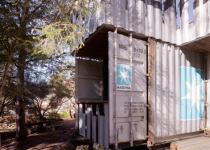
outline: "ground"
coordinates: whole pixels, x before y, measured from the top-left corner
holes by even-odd
[[[70,138],[74,131],[74,121],[72,120],[66,119],[59,124],[55,130],[56,131],[53,131],[42,133],[33,134],[29,135],[27,139],[22,142],[17,143],[15,140],[16,139],[5,140],[7,141],[2,142],[2,146],[1,150],[70,150]]]

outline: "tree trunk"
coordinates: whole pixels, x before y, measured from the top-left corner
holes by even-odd
[[[4,68],[4,73],[2,79],[0,87],[0,98],[4,97],[3,96],[3,90],[6,84],[7,79],[6,81],[7,78],[7,74],[9,66],[9,64],[7,61]]]
[[[7,74],[9,66],[9,64],[10,63],[6,62],[4,70],[4,73],[0,83],[1,84],[0,87],[0,99],[4,99],[3,100],[3,101],[0,107],[0,116],[2,116],[5,105],[5,97],[3,98],[3,91],[5,87],[7,79]]]
[[[0,116],[3,116],[3,113],[4,111],[6,98],[4,97],[0,107]],[[1,96],[0,98],[2,98]]]
[[[19,52],[18,67],[18,71],[17,88],[16,105],[16,139],[18,140],[22,140],[26,138],[25,118],[25,107],[24,90],[24,84],[25,78],[24,80],[25,68],[25,64],[26,52],[24,50],[20,50]]]

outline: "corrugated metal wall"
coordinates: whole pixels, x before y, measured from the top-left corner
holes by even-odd
[[[109,111],[108,104],[106,103],[96,103],[88,104],[82,103],[84,104],[79,104],[78,111],[78,120],[79,134],[91,140],[95,143],[97,143],[104,147],[106,149],[108,149],[109,144],[108,141],[108,133],[109,127],[108,123]]]
[[[151,104],[150,108],[149,115],[152,115],[149,123],[150,128],[150,132],[152,132],[155,138],[155,142],[161,141],[164,138],[176,135],[190,133],[198,131],[204,129],[204,100],[205,96],[204,81],[204,57],[202,53],[195,52],[188,50],[181,50],[180,48],[170,44],[157,42],[156,45],[156,51],[155,62],[153,67],[152,94]],[[167,138],[168,141],[171,138]]]
[[[133,38],[131,34],[129,37],[117,33],[109,32],[109,95],[109,140],[110,144],[114,144],[118,148],[118,144],[126,142],[132,146],[135,140],[136,141],[146,140],[147,136],[147,117],[146,113],[147,85],[146,69],[147,64],[146,59],[147,54],[146,43],[147,42]]]
[[[207,106],[206,104],[207,108],[207,127],[209,130],[210,126],[210,91],[209,93],[210,89],[210,54],[209,52],[206,56],[206,60],[207,66],[206,64],[207,70],[207,74],[206,72],[207,79],[206,77],[207,85],[207,94],[206,92],[207,96]]]
[[[88,24],[89,30],[89,34],[95,31],[97,27],[103,24],[111,24],[117,27],[121,27],[131,31],[144,34],[144,35],[179,45],[190,41],[195,40],[210,33],[210,0],[195,0],[195,3],[192,14],[192,21],[189,21],[189,0],[167,0],[162,3],[162,0],[99,0],[100,6],[95,15],[92,16]],[[178,21],[176,18],[176,6],[181,6],[180,17],[181,25],[179,29],[176,25]],[[181,3],[176,5],[176,1]]]

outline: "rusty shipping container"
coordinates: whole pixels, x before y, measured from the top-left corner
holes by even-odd
[[[78,51],[76,62],[77,74],[76,78],[77,90],[77,99],[79,107],[78,114],[79,134],[101,145],[106,149],[116,147],[120,148],[146,144],[150,146],[158,145],[175,140],[202,133],[206,126],[207,118],[205,101],[207,96],[205,89],[205,82],[207,73],[206,69],[208,64],[207,57],[207,53],[192,50],[187,47],[182,47],[172,44],[151,38],[123,29],[104,26],[98,29],[86,42],[84,47]]]

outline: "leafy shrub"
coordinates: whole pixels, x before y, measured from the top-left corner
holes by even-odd
[[[48,113],[48,119],[53,120],[57,120],[61,119],[60,115],[56,112],[52,112]]]
[[[58,114],[61,116],[59,117],[64,118],[69,118],[70,116],[69,112],[65,111]]]

